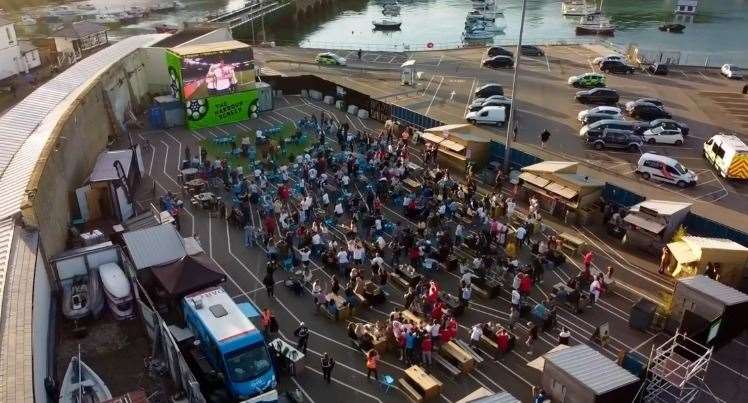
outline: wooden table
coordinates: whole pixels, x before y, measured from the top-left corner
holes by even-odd
[[[415,287],[421,279],[421,275],[417,271],[413,270],[412,272],[408,269],[406,270],[404,266],[406,266],[409,268],[413,266],[407,265],[406,265],[396,267],[396,272],[403,278],[412,286]]]
[[[401,311],[401,314],[404,320],[407,320],[414,324],[426,323],[425,322],[425,320],[411,311],[406,309],[406,310]]]
[[[182,175],[183,181],[187,181],[191,180],[191,177],[197,174],[198,170],[197,168],[185,168],[180,171]]]
[[[336,304],[338,311],[338,319],[343,320],[347,319],[350,315],[350,311],[349,306],[346,302],[345,298],[342,297],[333,293],[329,293],[325,296],[327,300],[334,300]]]
[[[449,342],[444,344],[443,343],[440,349],[441,354],[457,364],[457,366],[464,374],[469,372],[475,367],[475,361],[471,354],[460,347],[452,341]]]
[[[426,373],[424,369],[419,366],[415,365],[408,368],[404,371],[406,377],[413,385],[417,387],[422,394],[425,400],[432,399],[439,395],[442,387],[442,383],[432,376]]]
[[[191,189],[194,189],[194,192],[202,192],[202,191],[207,184],[207,183],[208,182],[203,179],[199,178],[195,178],[186,182],[185,183],[184,185]]]
[[[421,185],[420,183],[412,179],[408,178],[407,178],[403,180],[403,183],[408,187],[413,190],[418,189]]]

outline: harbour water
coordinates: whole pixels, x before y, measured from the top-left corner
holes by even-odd
[[[330,7],[322,7],[299,18],[296,8],[292,5],[261,22],[235,29],[235,37],[243,39],[263,40],[262,27],[266,30],[264,39],[273,40],[278,44],[322,48],[338,48],[398,51],[424,49],[429,42],[436,48],[449,48],[462,46],[465,16],[472,8],[471,0],[400,0],[402,25],[399,31],[373,31],[372,20],[381,17],[383,0],[335,0]],[[614,37],[605,39],[624,47],[634,43],[647,50],[679,52],[681,64],[701,65],[709,58],[710,64],[731,62],[748,67],[748,0],[705,0],[700,2],[697,14],[681,35],[658,31],[659,26],[673,19],[674,0],[605,0],[603,11],[618,28]],[[561,0],[527,0],[525,43],[546,44],[565,42],[593,41],[595,37],[582,37],[575,35],[574,26],[579,17],[565,17],[561,15]],[[246,0],[181,0],[185,8],[169,13],[151,15],[134,24],[115,28],[110,34],[114,38],[152,31],[157,24],[173,24],[205,18],[208,14],[241,8]],[[498,7],[503,9],[506,29],[488,42],[497,44],[516,44],[519,28],[522,0],[497,0]],[[93,5],[100,12],[114,12],[133,6],[149,7],[168,0],[90,0],[85,2]],[[79,3],[69,3],[73,8]]]

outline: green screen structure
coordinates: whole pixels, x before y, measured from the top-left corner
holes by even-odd
[[[189,129],[197,129],[238,122],[257,117],[257,112],[258,94],[257,90],[249,90],[225,95],[212,96],[205,98],[184,101],[186,114],[187,125]]]
[[[183,100],[182,91],[181,64],[181,57],[173,52],[166,50],[166,58],[168,73],[170,80],[170,88],[172,96],[179,100]]]

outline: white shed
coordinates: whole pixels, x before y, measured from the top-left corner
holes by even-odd
[[[691,204],[687,203],[661,200],[646,200],[631,207],[628,214],[624,219],[626,234],[624,238],[625,243],[633,244],[643,248],[658,250],[672,239],[673,235],[685,219],[690,211]]]

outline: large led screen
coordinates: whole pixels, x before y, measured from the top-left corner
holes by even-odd
[[[234,49],[224,52],[216,52],[183,56],[181,73],[183,82],[183,94],[185,100],[200,99],[212,96],[225,95],[254,88],[255,77],[252,50],[249,48]]]

